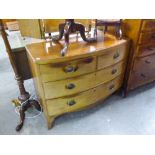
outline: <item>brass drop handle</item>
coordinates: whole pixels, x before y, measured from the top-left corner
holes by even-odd
[[[151,62],[149,60],[145,60],[145,63],[150,64]]]
[[[119,57],[120,55],[118,52],[114,54],[113,59],[115,59]]]
[[[64,72],[68,73],[75,72],[77,71],[78,67],[79,66],[75,66],[69,65],[68,67],[67,65],[64,69]]]
[[[71,89],[75,88],[75,84],[71,83],[67,84],[66,87],[67,89]]]
[[[117,72],[117,69],[113,69],[111,73],[114,74]]]
[[[76,101],[74,100],[70,100],[72,101],[68,101],[67,104],[70,106],[72,106],[76,104]]]
[[[115,85],[113,84],[112,85],[111,84],[109,88],[110,90],[114,89]]]

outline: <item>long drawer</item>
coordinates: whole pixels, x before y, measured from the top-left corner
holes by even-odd
[[[147,44],[151,43],[155,43],[155,31],[150,31],[152,32],[145,32],[140,34],[139,43],[140,44],[146,44],[149,43]]]
[[[127,53],[125,49],[127,47],[125,46],[120,46],[118,47],[107,52],[107,53],[102,55],[98,57],[97,65],[97,69],[101,69],[106,68],[106,67],[114,64],[117,63],[122,60],[126,58],[127,57]]]
[[[51,116],[58,115],[64,113],[71,112],[85,107],[95,103],[96,102],[102,99],[104,99],[111,94],[120,88],[122,84],[122,76],[120,76],[107,83],[100,85],[97,87],[81,93],[76,95],[70,96],[65,97],[51,100],[47,100],[46,102],[48,111],[48,114]]]
[[[153,54],[155,54],[155,44],[145,44],[147,45],[143,44],[145,45],[139,46],[137,48],[138,52],[138,56],[147,56]]]
[[[125,63],[122,61],[117,64],[114,65],[90,74],[85,75],[68,79],[63,80],[59,81],[44,83],[43,85],[45,93],[45,98],[48,99],[56,98],[69,95],[75,94],[89,89],[106,82],[111,80],[115,78],[119,75],[123,73],[125,68]]]
[[[143,84],[145,84],[154,80],[155,80],[155,55],[150,55],[152,56],[148,56],[140,59],[136,59],[134,63],[134,67],[133,68],[132,73],[129,84],[131,89],[132,89]]]
[[[152,19],[148,20],[143,20],[142,26],[141,30],[144,31],[150,31],[155,30],[155,20],[150,20]]]
[[[89,58],[80,59],[71,61],[55,63],[48,64],[44,65],[40,65],[40,69],[41,77],[43,82],[47,82],[52,81],[64,79],[77,76],[80,75],[88,73],[95,71],[96,67],[96,57],[87,57]]]

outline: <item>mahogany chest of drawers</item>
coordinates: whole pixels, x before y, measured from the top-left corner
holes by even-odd
[[[47,120],[48,128],[51,128],[54,121],[56,117],[62,114],[84,109],[91,106],[97,102],[103,100],[109,96],[117,90],[122,86],[128,53],[128,41],[124,40],[118,40],[113,36],[107,34],[104,39],[103,33],[98,35],[98,42],[89,44],[80,39],[72,38],[70,42],[69,48],[67,53],[64,58],[60,55],[60,51],[62,47],[61,43],[64,41],[61,41],[60,44],[55,44],[51,42],[45,42],[32,44],[26,46],[29,61],[34,79],[37,92]]]
[[[123,23],[123,30],[124,36],[130,38],[131,40],[130,53],[128,65],[127,70],[125,88],[125,95],[127,95],[128,91],[136,88],[139,86],[146,84],[155,80],[155,20],[150,19],[148,20],[142,19],[134,20],[128,19],[130,20],[124,20]]]

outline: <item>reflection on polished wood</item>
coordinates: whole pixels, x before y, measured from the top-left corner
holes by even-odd
[[[96,55],[96,52],[100,53],[101,49],[106,51],[111,48],[116,46],[116,47],[127,41],[125,40],[118,40],[115,36],[108,34],[107,34],[104,36],[102,32],[98,32],[98,35],[97,42],[93,43],[89,43],[85,42],[79,36],[77,39],[76,35],[72,35],[74,36],[70,38],[70,44],[68,50],[68,51],[64,57],[61,56],[60,51],[63,47],[64,42],[63,40],[58,43],[48,42],[36,43],[29,45],[26,46],[28,52],[30,53],[31,57],[36,63],[45,64],[49,62],[53,62],[58,61],[56,60],[63,61],[68,60],[81,57],[81,56]]]

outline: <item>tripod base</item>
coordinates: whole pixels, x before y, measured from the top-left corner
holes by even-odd
[[[23,102],[23,105],[21,102],[21,106],[19,110],[20,117],[20,121],[16,128],[16,131],[20,131],[23,126],[25,118],[25,113],[27,110],[27,109],[32,107],[33,106],[39,111],[41,111],[41,107],[39,103],[37,102],[39,101],[28,99],[27,101]]]
[[[75,24],[74,19],[66,19],[66,22],[61,24],[59,24],[59,36],[57,37],[52,37],[53,42],[54,41],[58,41],[61,40],[64,35],[65,41],[65,45],[64,47],[60,52],[62,56],[66,56],[65,55],[68,49],[69,43],[69,37],[70,33],[72,33],[79,32],[83,40],[89,43],[97,41],[96,40],[96,38],[87,38],[85,35],[85,28],[82,24],[78,23],[76,23]]]

